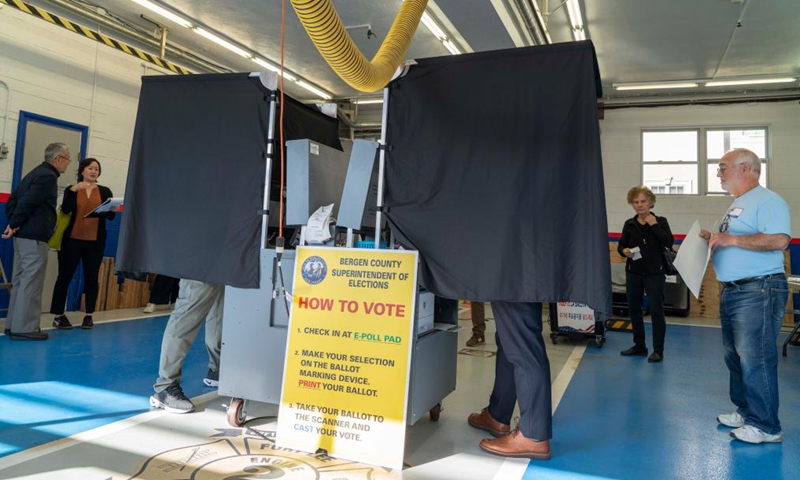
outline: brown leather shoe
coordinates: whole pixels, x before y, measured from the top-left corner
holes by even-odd
[[[487,407],[482,409],[480,413],[473,413],[468,416],[468,424],[475,428],[486,431],[496,437],[500,437],[509,434],[510,430],[510,426],[502,423],[494,419],[489,412]]]
[[[497,455],[511,457],[528,458],[538,460],[547,460],[551,459],[551,452],[549,440],[538,441],[529,439],[523,436],[517,427],[508,435],[494,439],[483,439],[480,443],[480,447],[487,452]]]
[[[485,337],[482,335],[473,334],[470,339],[467,340],[466,345],[466,346],[471,347],[472,347],[485,344]]]

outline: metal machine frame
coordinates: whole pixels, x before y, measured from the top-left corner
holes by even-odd
[[[246,401],[254,401],[276,404],[280,403],[290,307],[279,293],[282,288],[292,286],[295,251],[289,250],[284,252],[279,263],[276,250],[268,246],[269,204],[277,96],[275,88],[270,88],[273,92],[270,101],[267,161],[264,188],[259,289],[242,289],[228,286],[225,291],[224,322],[220,374],[219,395],[232,397],[227,406],[228,422],[233,426],[241,427],[246,422]],[[413,425],[427,413],[433,421],[438,420],[443,398],[455,390],[457,354],[457,305],[455,301],[434,298],[432,293],[418,291],[417,310],[414,321],[414,331],[418,333],[413,338],[407,419],[407,425]],[[385,154],[381,147],[379,155],[379,168],[376,225],[376,238],[380,238],[383,199]],[[425,313],[433,314],[436,327],[423,333],[419,333],[421,303],[433,304]],[[380,144],[385,145],[388,104],[388,90],[384,90],[383,124]],[[347,246],[352,246],[353,229],[348,227]],[[380,241],[375,241],[375,248],[379,248]]]

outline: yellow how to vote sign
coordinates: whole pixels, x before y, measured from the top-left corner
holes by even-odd
[[[403,459],[408,387],[417,284],[417,251],[301,247],[297,250],[292,296],[292,305],[277,434],[277,445],[313,452],[322,447],[333,457],[401,469]]]

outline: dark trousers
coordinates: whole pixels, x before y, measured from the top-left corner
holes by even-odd
[[[485,307],[483,302],[471,301],[471,319],[473,327],[472,329],[473,335],[477,335],[483,337],[485,333],[486,328],[485,313]]]
[[[92,314],[95,310],[99,288],[98,279],[99,269],[102,262],[104,250],[104,242],[77,240],[63,238],[62,247],[58,254],[59,266],[50,309],[50,313],[58,315],[64,314],[67,294],[69,286],[79,261],[82,263],[84,273],[86,314]]]
[[[495,381],[489,404],[489,413],[497,420],[505,424],[510,424],[516,402],[519,401],[520,414],[519,429],[526,438],[537,440],[549,440],[552,436],[552,411],[550,367],[542,334],[542,303],[504,302],[496,301],[491,303],[497,330],[496,336],[497,348]]]
[[[663,352],[664,348],[666,325],[664,310],[665,275],[661,274],[653,275],[642,275],[626,272],[626,288],[629,312],[633,328],[634,343],[636,347],[646,348],[646,341],[644,325],[642,314],[642,304],[645,291],[648,297],[653,333],[653,350],[657,352]]]
[[[149,303],[160,305],[164,305],[174,303],[178,297],[179,289],[179,280],[180,279],[159,274],[155,277],[150,296]]]

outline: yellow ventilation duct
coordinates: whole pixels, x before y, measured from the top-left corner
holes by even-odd
[[[306,31],[324,59],[343,80],[352,87],[363,92],[374,92],[380,90],[389,82],[402,61],[427,5],[427,0],[405,0],[381,47],[371,62],[366,59],[351,39],[330,0],[291,0],[294,9]]]

